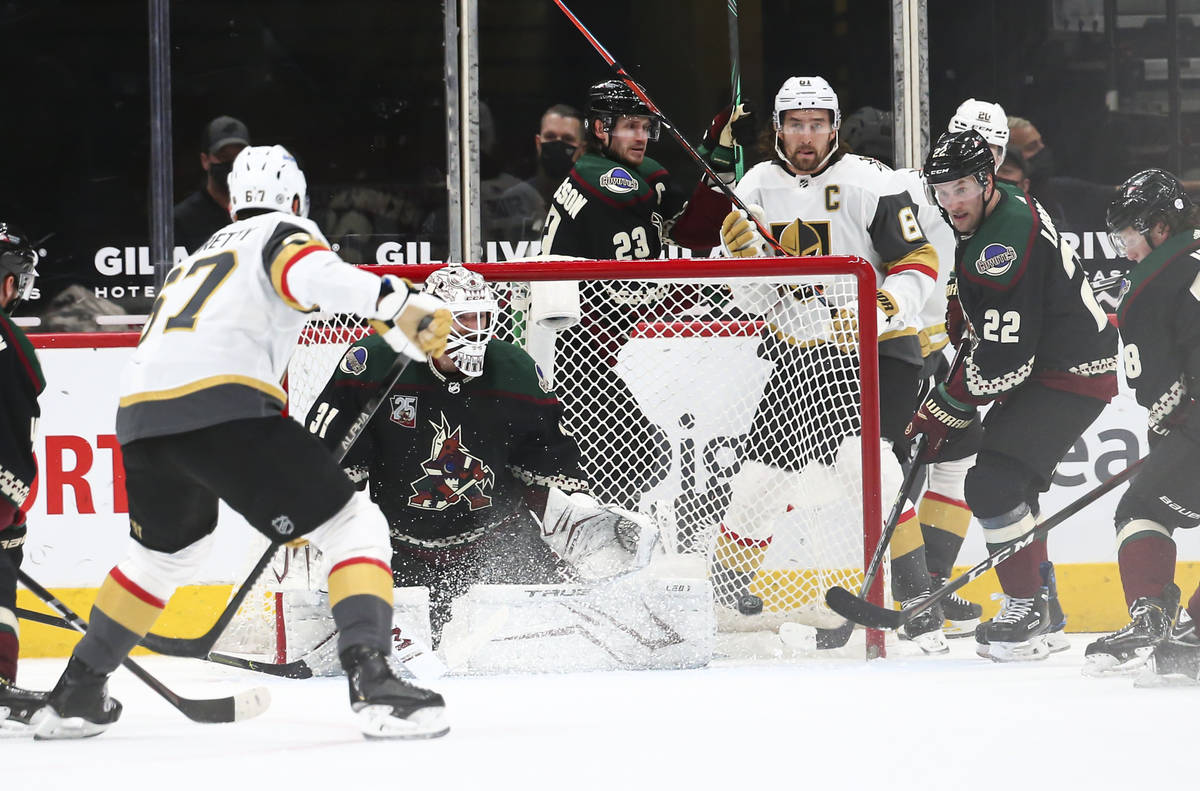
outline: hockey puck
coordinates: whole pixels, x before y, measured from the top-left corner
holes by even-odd
[[[737,608],[739,612],[744,615],[756,615],[761,613],[763,608],[763,603],[760,597],[752,594],[744,594],[737,599]]]

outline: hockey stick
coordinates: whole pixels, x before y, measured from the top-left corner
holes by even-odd
[[[924,471],[925,465],[917,462],[927,446],[927,438],[923,434],[917,441],[914,448],[913,459],[896,496],[871,559],[865,571],[858,598],[864,599],[873,584],[891,540],[918,476]],[[817,645],[819,649],[839,648],[845,645],[854,629],[855,621],[849,618],[843,625],[835,629],[817,629]],[[946,378],[950,380],[964,362],[966,346],[964,342],[957,350]],[[828,596],[831,591],[827,591],[826,598],[828,604]]]
[[[141,645],[157,653],[172,656],[202,658],[207,656],[239,609],[250,590],[270,563],[281,544],[272,542],[254,566],[236,593],[230,600],[212,627],[201,636],[190,638],[169,637],[149,632],[141,641]],[[398,353],[386,375],[387,385],[369,399],[353,422],[340,442],[336,462],[341,463],[411,361],[408,356]],[[419,329],[424,329],[430,321],[427,315],[419,324]]]
[[[754,223],[762,237],[781,257],[789,255],[772,235],[767,227],[751,213],[745,204],[717,175],[710,165],[682,135],[642,88],[568,8],[562,0],[552,0],[575,26],[617,75],[659,119],[661,123],[699,166],[709,175],[713,182],[720,190],[738,208],[746,212],[747,217]]]
[[[288,663],[266,663],[214,652],[202,659],[215,663],[264,673],[270,675],[287,678],[310,678],[313,674],[311,668],[303,659]],[[69,621],[61,617],[17,607],[15,611],[17,617],[25,620],[59,628],[74,631],[74,628]]]
[[[842,587],[833,587],[826,593],[826,603],[837,613],[855,622],[871,628],[894,629],[908,625],[913,618],[1034,542],[1043,538],[1055,527],[1129,479],[1143,463],[1142,458],[1097,486],[1041,523],[1027,535],[995,552],[960,576],[948,582],[929,596],[910,606],[898,611],[884,608],[865,601]]]
[[[740,64],[739,24],[737,0],[727,0],[727,19],[728,25],[731,68],[731,86],[732,104],[735,109],[742,102]],[[735,140],[733,145],[734,155],[735,180],[740,181],[744,174],[744,150]]]
[[[264,712],[270,704],[269,691],[263,687],[257,687],[229,697],[210,699],[192,699],[181,697],[127,656],[122,663],[126,668],[174,707],[193,721],[203,723],[226,723],[250,719]],[[18,568],[17,575],[22,584],[46,603],[61,614],[70,628],[86,634],[88,624],[52,594]]]

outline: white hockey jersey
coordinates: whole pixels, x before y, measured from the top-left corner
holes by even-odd
[[[887,292],[899,309],[899,321],[892,321],[896,328],[880,335],[880,353],[920,364],[921,358],[917,335],[918,314],[935,285],[939,269],[938,254],[925,236],[906,181],[879,161],[847,153],[817,175],[795,175],[775,159],[755,165],[738,184],[735,192],[743,202],[763,207],[768,228],[777,239],[784,235],[795,239],[798,255],[858,255],[876,267],[877,288]]]
[[[939,208],[928,202],[920,169],[901,169],[894,172],[908,185],[908,191],[918,210],[918,219],[927,238],[937,252],[939,263],[936,285],[920,310],[917,325],[923,355],[927,356],[944,348],[949,342],[945,324],[946,306],[946,284],[954,270],[956,240],[953,229],[945,220]]]
[[[214,234],[204,245],[170,271],[151,311],[136,350],[122,374],[116,426],[118,440],[123,444],[139,438],[184,432],[228,421],[280,413],[287,399],[280,384],[308,313],[317,309],[373,315],[380,290],[380,279],[340,260],[314,222],[277,211],[237,221]]]

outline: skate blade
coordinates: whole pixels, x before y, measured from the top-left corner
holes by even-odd
[[[951,639],[959,639],[974,636],[975,628],[980,624],[980,618],[957,621],[947,620],[944,625],[942,631],[946,638]]]
[[[93,723],[81,717],[60,717],[49,705],[36,712],[31,721],[31,727],[34,732],[34,740],[57,740],[89,738],[103,733],[111,723]]]
[[[430,739],[446,735],[450,729],[445,717],[445,707],[431,706],[417,710],[405,718],[395,716],[390,705],[368,705],[359,710],[356,714],[360,728],[365,736],[370,739]]]
[[[1050,632],[1043,635],[1043,639],[1046,646],[1051,654],[1068,650],[1071,646],[1070,640],[1061,632]]]
[[[1081,671],[1083,676],[1090,678],[1119,677],[1136,675],[1148,661],[1152,652],[1152,648],[1137,649],[1134,656],[1124,661],[1107,654],[1098,654],[1085,657],[1085,663]]]
[[[982,644],[976,643],[976,655],[984,659],[990,658],[990,644]]]
[[[31,735],[32,731],[30,724],[22,720],[11,717],[12,712],[8,707],[0,706],[0,738],[17,737]]]
[[[1039,635],[1023,642],[989,642],[990,649],[987,658],[998,663],[1010,662],[1041,661],[1046,659],[1052,652],[1046,644],[1043,636]]]
[[[908,639],[914,644],[919,647],[925,655],[939,655],[949,653],[950,648],[940,630],[931,631]]]

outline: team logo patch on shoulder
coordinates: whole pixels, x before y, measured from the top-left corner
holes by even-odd
[[[994,276],[1001,276],[1010,269],[1013,263],[1017,258],[1017,254],[1013,247],[996,243],[990,243],[985,246],[980,256],[975,263],[979,274]]]
[[[352,347],[344,355],[339,365],[339,370],[345,373],[356,376],[360,375],[366,371],[368,354],[367,349],[360,347]]]
[[[618,194],[625,194],[634,191],[638,185],[638,180],[622,167],[614,167],[599,177],[598,184],[608,191]]]
[[[416,427],[416,421],[418,397],[396,394],[392,394],[389,399],[391,421],[405,428],[411,429]]]

